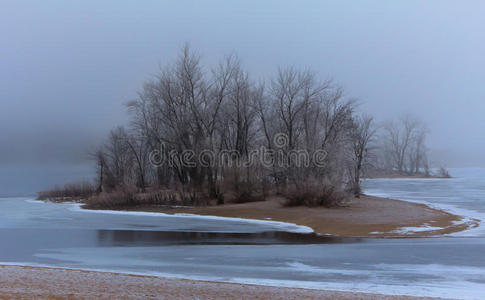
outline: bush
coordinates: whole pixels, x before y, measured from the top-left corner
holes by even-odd
[[[317,207],[315,206],[332,207],[341,206],[348,195],[344,192],[339,190],[332,185],[323,183],[325,184],[306,184],[299,186],[301,187],[294,186],[287,188],[283,195],[287,200],[282,204],[285,206],[302,206]]]
[[[245,168],[237,167],[232,167],[225,170],[223,185],[224,198],[228,198],[228,201],[234,203],[243,203],[260,201],[264,201],[266,197],[266,182],[262,181],[254,175],[258,170],[249,170]]]
[[[110,192],[103,192],[97,195],[95,195],[87,199],[84,206],[86,208],[94,209],[113,208],[129,206],[133,206],[136,202],[135,197],[136,192],[128,188],[123,189],[117,190]]]
[[[260,201],[264,201],[265,199],[265,194],[263,190],[258,188],[256,185],[250,183],[244,182],[245,183],[240,183],[238,187],[238,190],[234,192],[234,196],[235,196],[232,202],[237,203],[243,203]]]
[[[95,194],[95,188],[91,183],[87,182],[80,182],[82,183],[67,184],[61,188],[58,187],[50,190],[44,191],[39,192],[37,199],[39,200],[62,201],[75,200],[86,199],[91,196]]]

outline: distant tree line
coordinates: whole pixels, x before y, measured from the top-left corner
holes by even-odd
[[[381,126],[374,154],[375,155],[372,166],[374,171],[380,171],[388,175],[396,174],[397,175],[405,175],[414,176],[418,175],[425,176],[432,176],[428,160],[428,149],[426,145],[426,139],[428,130],[425,124],[420,120],[410,115],[405,115],[396,121],[390,121],[386,122]]]

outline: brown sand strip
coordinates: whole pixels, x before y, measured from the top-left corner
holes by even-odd
[[[363,196],[359,198],[354,198],[344,207],[335,208],[283,207],[281,203],[283,199],[275,197],[271,198],[266,201],[240,204],[228,204],[220,206],[185,208],[172,208],[152,206],[134,207],[128,210],[170,213],[189,213],[193,214],[243,218],[265,220],[282,221],[310,227],[317,233],[328,234],[338,236],[361,237],[419,237],[434,236],[461,231],[478,225],[478,220],[465,224],[457,224],[462,218],[458,216],[420,204],[397,200],[367,196]],[[394,231],[402,227],[414,227],[425,226],[439,227],[444,229],[405,234]]]
[[[224,283],[140,276],[110,273],[72,270],[15,266],[0,266],[0,299],[363,299],[438,299],[401,296],[390,296],[374,294],[303,289]]]

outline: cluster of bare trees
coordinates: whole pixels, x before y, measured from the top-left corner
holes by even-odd
[[[397,122],[393,121],[385,123],[382,129],[382,133],[380,141],[381,145],[379,156],[379,162],[378,166],[382,169],[387,170],[394,171],[401,174],[414,175],[419,174],[430,175],[427,153],[426,141],[427,129],[424,123],[418,119],[409,115],[406,115],[398,120]]]
[[[227,57],[213,69],[205,68],[197,54],[185,47],[176,61],[162,69],[155,78],[145,83],[137,99],[128,104],[131,120],[129,126],[114,129],[103,146],[94,155],[98,168],[98,191],[110,191],[128,185],[136,186],[143,192],[147,187],[158,188],[196,190],[221,203],[230,196],[233,200],[248,201],[261,198],[270,190],[280,191],[290,187],[298,192],[331,187],[331,191],[350,191],[358,195],[360,191],[360,177],[369,159],[376,131],[372,117],[356,115],[356,103],[344,96],[342,90],[329,81],[321,81],[313,72],[291,68],[279,69],[275,76],[265,83],[253,81],[235,56]],[[403,128],[391,124],[386,128],[388,164],[401,171],[415,172],[426,165],[425,132],[418,124],[405,120]],[[253,156],[254,151],[263,148],[268,150],[271,165],[262,162],[269,157]],[[155,167],[149,159],[156,151],[165,163]],[[220,160],[218,154],[230,153]],[[204,163],[199,160],[203,155]],[[187,156],[188,151],[194,155]]]
[[[98,175],[97,186],[97,191],[112,191],[130,185],[138,187],[143,192],[148,183],[147,176],[149,176],[150,166],[148,159],[148,154],[149,148],[145,138],[139,135],[134,130],[128,131],[123,127],[117,127],[110,132],[107,141],[96,151],[91,155],[96,162]]]

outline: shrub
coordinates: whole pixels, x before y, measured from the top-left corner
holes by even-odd
[[[97,195],[92,196],[85,201],[85,208],[95,209],[112,208],[131,206],[135,205],[136,202],[135,197],[136,199],[135,192],[131,189],[125,188],[123,189],[117,190],[110,192],[103,192]]]
[[[324,184],[306,184],[298,186],[296,185],[287,188],[283,195],[287,200],[282,204],[285,206],[306,206],[313,207],[317,206],[332,207],[341,206],[348,195],[344,192],[336,188],[332,185],[323,183]]]
[[[230,167],[225,170],[223,185],[223,188],[225,196],[224,198],[228,198],[229,202],[236,203],[243,203],[259,201],[264,201],[266,197],[266,182],[256,177],[257,170],[238,167]]]

